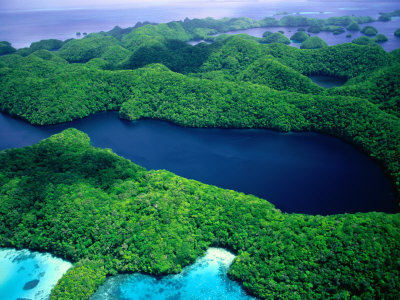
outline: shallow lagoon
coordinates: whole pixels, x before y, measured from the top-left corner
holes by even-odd
[[[134,299],[138,300],[189,299],[197,300],[204,299],[239,300],[249,300],[254,298],[248,296],[241,288],[238,283],[231,280],[227,277],[227,270],[233,261],[235,256],[231,253],[223,249],[215,248],[209,248],[205,256],[198,259],[194,264],[183,269],[182,273],[175,275],[170,275],[158,278],[143,274],[119,275],[109,278],[89,300],[101,300]]]
[[[49,299],[51,290],[62,276],[72,265],[68,262],[45,253],[32,252],[28,250],[0,249],[0,299],[5,300],[10,299],[27,299],[40,300]]]

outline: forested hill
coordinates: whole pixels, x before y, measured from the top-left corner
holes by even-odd
[[[310,298],[323,298],[396,299],[400,289],[400,214],[365,213],[325,216],[315,216],[282,213],[266,200],[185,179],[166,171],[148,171],[106,150],[92,147],[87,135],[74,129],[69,129],[28,148],[7,150],[0,152],[0,247],[26,248],[50,252],[75,263],[52,291],[51,299],[87,299],[108,276],[121,272],[144,272],[157,275],[179,272],[185,266],[191,263],[209,247],[214,246],[229,248],[238,255],[229,271],[229,275],[243,284],[246,291],[258,297],[267,299]]]

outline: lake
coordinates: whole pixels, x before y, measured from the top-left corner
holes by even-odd
[[[338,78],[338,77],[323,75],[310,75],[312,76],[308,76],[312,81],[322,87],[326,88],[330,88],[342,86],[347,81],[344,79]]]
[[[55,286],[57,282],[68,269],[72,267],[72,264],[68,262],[45,253],[32,252],[28,250],[0,249],[0,299],[7,300],[23,299],[44,300],[49,299],[51,289]]]
[[[315,133],[284,133],[270,130],[254,129],[185,128],[157,120],[142,120],[134,122],[118,119],[118,112],[108,112],[93,115],[70,123],[47,126],[33,126],[25,122],[0,113],[0,149],[28,146],[70,127],[74,127],[88,134],[94,146],[113,149],[114,152],[148,169],[165,169],[184,177],[225,188],[255,195],[268,200],[284,212],[290,212],[325,215],[329,214],[378,211],[393,213],[398,211],[392,184],[378,164],[353,146],[333,137]]]
[[[119,275],[109,278],[97,291],[89,300],[121,300],[126,299],[145,300],[184,299],[199,300],[208,299],[231,300],[249,300],[254,298],[248,296],[241,288],[238,283],[231,280],[227,277],[227,271],[235,257],[232,253],[220,248],[209,248],[204,257],[199,258],[193,265],[184,268],[180,274],[166,276],[159,278],[137,273],[129,275]]]

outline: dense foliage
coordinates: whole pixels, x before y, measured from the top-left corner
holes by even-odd
[[[279,32],[273,33],[269,31],[267,31],[263,33],[263,37],[262,42],[267,43],[275,43],[290,44],[290,41],[286,36]]]
[[[400,72],[400,64],[398,63],[388,67],[382,68],[370,73],[363,74],[349,80],[345,86],[334,88],[328,92],[332,94],[350,95],[366,99],[378,105],[380,108],[400,117],[400,105],[399,101],[400,79],[398,75]]]
[[[290,38],[290,40],[297,42],[301,42],[300,43],[305,41],[305,40],[309,38],[309,35],[307,34],[303,31],[297,31],[297,32],[293,34]]]
[[[278,44],[260,45],[254,41],[249,41],[237,36],[228,39],[210,55],[201,68],[201,75],[204,76],[204,72],[218,71],[223,72],[225,76],[233,80],[239,72],[245,69],[257,60],[265,57],[270,54],[281,63],[305,75],[316,74],[321,74],[330,75],[347,78],[351,78],[359,75],[364,72],[370,71],[383,66],[389,65],[392,57],[386,53],[379,47],[362,47],[350,44],[346,44],[329,47],[325,47],[317,50],[301,50],[283,45]]]
[[[51,252],[74,262],[74,266],[62,278],[52,292],[51,299],[87,299],[107,277],[118,272],[144,272],[156,275],[179,272],[184,266],[190,264],[210,246],[227,247],[238,255],[229,272],[231,277],[241,282],[247,291],[261,298],[343,298],[350,297],[395,299],[400,288],[400,272],[398,267],[400,252],[400,214],[390,215],[379,213],[328,216],[324,217],[282,213],[265,200],[185,179],[165,171],[148,171],[106,150],[92,147],[86,135],[74,129],[70,129],[30,147],[3,151],[0,156],[0,247],[27,248]]]
[[[360,27],[358,23],[354,22],[350,23],[347,27],[347,30],[352,31],[360,31]]]
[[[372,26],[366,26],[360,31],[364,34],[368,36],[373,36],[377,34],[378,33],[377,29]]]
[[[374,41],[378,43],[384,42],[388,41],[388,38],[383,34],[378,34],[374,37]]]
[[[248,81],[253,83],[262,84],[277,90],[316,94],[322,92],[323,89],[315,84],[307,77],[281,63],[272,57],[267,57],[257,60],[249,66],[249,67],[239,74],[238,80],[243,81]]]
[[[36,51],[41,50],[56,51],[62,47],[65,44],[72,40],[72,39],[67,40],[63,41],[55,39],[46,39],[48,40],[43,40],[36,42],[31,43],[30,47],[25,48],[21,48],[16,51],[16,54],[23,56],[27,56],[31,54]]]
[[[352,23],[360,24],[374,22],[375,20],[368,16],[358,16],[360,17],[351,16],[331,17],[326,19],[308,18],[303,16],[293,15],[288,15],[290,16],[285,16],[281,18],[279,22],[280,26],[297,27],[302,27],[311,26],[309,27],[318,26],[320,27],[332,25],[337,26],[347,26]]]
[[[1,41],[0,44],[0,55],[10,54],[15,52],[16,50],[16,49],[12,47],[10,43],[5,41]]]
[[[54,39],[49,39],[45,40],[42,40],[38,42],[34,42],[30,45],[29,49],[30,48],[32,52],[39,50],[43,50],[42,49],[51,51],[53,50],[57,50],[63,46],[64,42],[60,40]]]
[[[316,49],[321,48],[329,46],[328,45],[325,41],[320,38],[316,36],[314,36],[307,39],[303,42],[301,43],[300,48],[303,49]]]
[[[87,299],[108,276],[120,272],[144,272],[157,275],[178,272],[211,246],[227,247],[237,253],[238,257],[229,272],[231,277],[242,282],[247,291],[261,298],[395,298],[399,293],[400,216],[375,213],[329,216],[284,215],[265,200],[187,180],[165,171],[147,171],[107,150],[91,148],[87,135],[74,130],[68,130],[31,147],[4,151],[0,155],[0,247],[27,248],[51,252],[76,263],[53,290],[52,299]],[[167,120],[183,126],[202,127],[267,128],[285,131],[316,131],[339,137],[357,146],[381,163],[400,193],[400,51],[386,53],[376,42],[385,40],[383,35],[359,38],[368,45],[348,43],[331,47],[317,37],[309,37],[302,29],[293,35],[307,37],[299,49],[285,45],[289,40],[281,33],[266,32],[262,39],[243,35],[213,34],[239,29],[266,26],[307,27],[309,32],[324,30],[340,33],[345,29],[357,31],[358,24],[374,21],[368,17],[337,17],[318,19],[290,15],[277,19],[252,20],[247,18],[197,19],[161,24],[139,23],[128,29],[116,27],[110,31],[90,35],[78,40],[43,40],[16,52],[7,41],[0,44],[0,86],[0,110],[40,125],[65,122],[104,110],[119,110],[120,116],[133,121],[142,118]],[[331,75],[348,80],[342,87],[325,89],[311,82],[308,75]],[[202,38],[215,43],[190,46],[186,41]]]
[[[134,69],[146,66],[146,65],[154,63],[160,63],[166,66],[170,69],[176,72],[185,73],[198,72],[201,65],[208,59],[209,55],[219,47],[219,44],[208,45],[204,43],[201,43],[195,46],[192,46],[184,42],[177,40],[169,40],[164,43],[158,45],[143,46],[133,53],[124,63],[123,67],[129,69]]]
[[[273,44],[268,46],[266,52],[276,58],[281,62],[299,72],[306,75],[317,74],[329,75],[348,79],[354,77],[361,75],[363,73],[370,72],[379,68],[387,66],[393,63],[393,57],[387,53],[380,47],[376,45],[372,46],[362,46],[346,43],[329,47],[325,47],[314,50],[300,50],[293,47],[288,47],[283,45]]]
[[[379,16],[378,21],[387,22],[391,20],[392,19],[390,15],[386,14],[383,14]]]
[[[107,58],[107,54],[111,56],[115,60],[121,60],[127,57],[130,52],[124,48],[119,45],[119,41],[112,37],[99,34],[91,34],[82,39],[72,40],[65,44],[59,51],[60,56],[66,60],[71,63],[83,63],[88,61],[94,58]],[[111,50],[112,55],[108,54]],[[122,54],[122,58],[118,57]]]
[[[324,31],[331,32],[336,35],[345,32],[345,30],[342,26],[332,25],[326,25],[328,26],[323,26],[321,29],[321,31]]]
[[[313,33],[320,33],[321,31],[321,27],[317,25],[314,25],[310,26],[307,30],[308,32]]]
[[[391,18],[394,17],[400,17],[400,10],[395,10],[395,11],[387,13],[380,13],[380,15],[378,19],[378,21],[387,22],[393,19]]]
[[[372,45],[374,44],[374,40],[373,39],[366,36],[363,36],[356,38],[352,40],[352,43],[360,45]]]

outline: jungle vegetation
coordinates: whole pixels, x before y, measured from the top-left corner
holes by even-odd
[[[362,36],[357,38],[356,38],[352,40],[352,44],[353,43],[360,45],[373,45],[374,43],[374,39],[371,38],[366,36]]]
[[[378,31],[375,27],[371,26],[366,26],[360,31],[364,34],[368,36],[373,36],[377,34],[378,32]]]
[[[395,11],[387,13],[384,13],[380,12],[380,17],[379,15],[378,21],[387,22],[392,20],[392,17],[400,17],[400,10],[395,10]]]
[[[0,41],[0,55],[10,54],[16,51],[16,49],[12,47],[10,43],[6,41]]]
[[[374,37],[374,41],[378,43],[384,42],[388,41],[388,38],[383,34],[378,34]]]
[[[297,31],[297,32],[293,34],[290,38],[290,40],[297,42],[301,42],[300,43],[305,41],[305,40],[309,38],[309,35],[307,34],[303,31]]]
[[[360,31],[360,27],[358,23],[354,22],[350,23],[347,27],[347,30],[352,31]]]
[[[0,152],[0,246],[47,251],[74,262],[74,266],[60,281],[52,293],[52,299],[87,299],[108,276],[121,272],[144,272],[156,275],[178,272],[192,262],[210,246],[226,247],[238,255],[229,272],[232,278],[241,282],[248,292],[260,298],[351,298],[355,299],[376,298],[395,299],[400,290],[400,214],[368,213],[321,216],[282,213],[266,200],[184,179],[166,171],[149,171],[104,149],[93,148],[86,134],[70,129],[30,147]],[[245,18],[197,19],[161,24],[139,23],[128,29],[116,27],[110,31],[89,34],[81,39],[40,41],[17,51],[7,42],[0,42],[0,49],[8,49],[0,58],[0,110],[38,125],[66,122],[104,110],[118,110],[121,117],[134,121],[141,118],[160,119],[191,127],[266,128],[284,131],[315,131],[338,137],[360,148],[383,166],[400,196],[400,51],[388,53],[374,42],[363,45],[352,43],[330,46],[316,37],[306,38],[312,49],[298,49],[284,44],[281,33],[268,33],[262,39],[243,35],[214,34],[232,30],[264,26],[286,26],[325,29],[373,22],[370,17],[335,17],[322,20],[295,16],[285,16],[278,20],[269,17],[258,21]],[[309,75],[329,75],[348,80],[343,86],[330,89],[321,88],[309,79]],[[195,39],[209,39],[213,44],[201,43],[193,47],[185,42]]]
[[[316,49],[326,47],[329,45],[319,37],[315,36],[314,36],[307,39],[303,42],[301,43],[300,48],[303,49]]]
[[[269,43],[275,43],[290,44],[290,40],[280,32],[273,33],[269,31],[267,31],[263,33],[263,37],[262,42]]]

